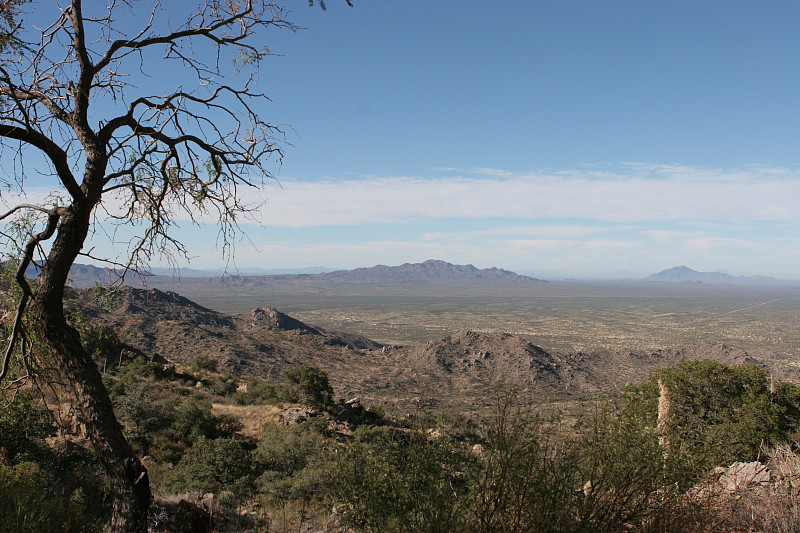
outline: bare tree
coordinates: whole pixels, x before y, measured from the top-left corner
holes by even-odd
[[[0,367],[0,381],[6,376],[13,352],[29,358],[32,334],[39,336],[45,356],[66,385],[74,408],[108,476],[114,498],[112,531],[144,531],[151,495],[147,473],[125,439],[96,365],[65,318],[63,301],[70,268],[82,252],[89,233],[99,224],[123,226],[138,226],[136,237],[125,242],[124,269],[140,266],[159,253],[186,254],[183,244],[169,233],[178,219],[214,219],[219,225],[223,252],[227,252],[239,217],[252,208],[241,200],[240,189],[259,186],[271,176],[267,167],[280,158],[281,131],[260,117],[258,107],[266,97],[256,91],[259,63],[269,52],[263,47],[265,33],[274,28],[292,29],[281,2],[269,0],[210,0],[181,15],[182,1],[167,9],[158,3],[113,0],[103,3],[92,2],[86,13],[80,0],[56,9],[48,25],[39,23],[51,4],[38,5],[38,14],[20,14],[19,52],[12,58],[5,49],[0,67],[0,145],[3,164],[12,176],[1,179],[12,198],[44,179],[62,196],[48,205],[18,202],[0,217],[7,222],[25,218],[34,224],[18,246],[21,259],[15,278],[22,292],[13,320],[13,330]],[[24,275],[37,252],[44,260],[38,282],[29,284]]]

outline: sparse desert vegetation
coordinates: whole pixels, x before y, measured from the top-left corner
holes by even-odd
[[[688,346],[703,340],[719,341],[745,349],[771,350],[800,356],[800,325],[795,318],[800,311],[800,288],[740,287],[693,284],[555,282],[509,291],[504,289],[431,287],[424,290],[385,294],[359,294],[357,288],[331,289],[313,294],[289,291],[280,287],[252,288],[244,292],[234,286],[196,287],[189,282],[174,289],[206,306],[228,313],[244,313],[267,303],[308,323],[339,331],[357,333],[382,342],[404,344],[434,340],[462,329],[490,332],[505,332],[522,336],[547,349],[584,350],[599,348],[622,349],[652,349]]]
[[[623,393],[585,403],[569,414],[547,405],[534,404],[510,390],[497,392],[491,412],[475,417],[418,412],[387,417],[356,402],[318,403],[316,408],[284,404],[275,395],[235,407],[234,394],[222,397],[210,391],[226,377],[211,371],[203,376],[208,387],[189,386],[185,374],[151,374],[147,362],[133,361],[107,377],[128,436],[139,447],[156,495],[151,515],[150,531],[175,531],[197,521],[192,531],[470,532],[731,531],[791,532],[800,527],[800,460],[794,439],[800,426],[800,386],[771,380],[766,372],[751,366],[733,367],[709,361],[685,362],[661,371]],[[27,394],[4,406],[2,419],[0,481],[0,531],[99,531],[109,512],[93,456],[79,448],[64,454],[74,436],[44,439],[55,432],[49,413]],[[141,403],[141,387],[148,387],[149,409],[137,411],[144,418],[136,420],[124,406]],[[315,379],[309,398],[326,396],[325,383]],[[290,376],[272,385],[275,392],[296,385]],[[669,406],[664,412],[662,383],[670,393]],[[322,371],[310,369],[311,374],[324,378]],[[255,414],[261,427],[253,431]]]

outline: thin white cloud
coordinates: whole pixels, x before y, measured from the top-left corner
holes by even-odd
[[[265,198],[270,201],[256,213],[259,224],[277,228],[267,233],[253,226],[248,227],[258,249],[243,241],[236,249],[237,265],[283,267],[318,265],[346,268],[380,263],[393,264],[436,258],[479,266],[497,266],[530,272],[560,271],[586,275],[627,270],[647,273],[683,263],[699,270],[725,269],[738,273],[771,274],[800,273],[799,223],[800,171],[796,169],[748,167],[730,170],[630,163],[620,171],[597,168],[523,174],[477,172],[431,179],[416,177],[376,177],[313,181],[283,180],[282,185],[244,193],[244,201],[255,204]],[[193,229],[185,224],[185,240],[197,258],[193,265],[200,267],[219,263],[219,252],[205,236],[210,228]],[[0,197],[5,208],[21,201],[41,202],[50,191],[30,188],[26,197],[5,190]],[[305,242],[303,235],[325,226],[360,226],[359,230],[326,230],[329,242]],[[393,229],[396,240],[382,237],[380,223],[408,223],[409,232]],[[296,243],[274,242],[283,234],[281,228],[295,228]],[[108,238],[97,236],[98,256]],[[121,208],[111,198],[103,205],[109,209]]]
[[[510,171],[502,169],[484,167],[473,168],[473,173],[483,175],[493,176],[500,177],[509,177],[514,176],[514,173]]]
[[[774,221],[800,223],[800,170],[778,168],[709,169],[675,165],[651,165],[630,163],[620,173],[603,170],[571,170],[549,173],[514,174],[496,169],[480,169],[480,177],[453,176],[433,179],[417,177],[380,177],[315,181],[283,180],[280,187],[269,185],[261,189],[241,189],[243,201],[253,206],[264,203],[254,214],[253,220],[265,226],[290,227],[337,226],[449,219],[487,219],[550,220],[580,218],[612,224],[650,222],[720,221],[726,223],[742,223],[750,221]],[[12,192],[0,194],[0,202],[7,207],[21,201],[40,202],[49,191],[29,190],[26,199]],[[122,207],[120,200],[104,199],[104,206],[111,212]],[[188,216],[178,211],[177,220],[187,220]],[[214,222],[200,217],[201,222]]]
[[[558,239],[584,237],[613,230],[619,230],[619,227],[579,225],[563,225],[555,224],[551,225],[541,224],[539,225],[529,225],[513,226],[468,232],[467,235],[474,236],[509,235],[524,236],[536,236],[551,239]]]
[[[651,166],[622,174],[570,171],[565,173],[469,178],[461,176],[431,179],[408,177],[375,178],[368,180],[328,180],[316,182],[284,180],[282,189],[270,188],[264,191],[269,200],[262,210],[261,220],[264,225],[298,227],[406,222],[415,220],[459,218],[478,219],[484,218],[549,219],[582,218],[614,223],[627,223],[647,221],[671,221],[712,220],[738,223],[756,220],[800,222],[797,200],[800,196],[800,172],[750,169],[725,171],[672,166]]]

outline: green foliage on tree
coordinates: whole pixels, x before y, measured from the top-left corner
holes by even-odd
[[[307,501],[315,498],[320,499],[328,496],[330,488],[330,463],[329,452],[330,444],[320,432],[315,430],[312,424],[306,423],[290,426],[274,426],[265,429],[253,454],[253,461],[256,469],[259,473],[256,483],[259,492],[267,497],[272,504],[294,501]]]
[[[285,370],[282,375],[284,379],[290,387],[290,392],[294,393],[297,401],[304,402],[316,407],[329,409],[333,404],[333,390],[330,385],[327,373],[318,367],[312,366],[302,365]]]
[[[168,493],[178,493],[194,490],[202,492],[212,492],[229,491],[239,496],[249,493],[252,489],[253,473],[251,455],[237,440],[229,438],[211,439],[200,436],[186,452],[170,474],[165,478],[162,489]]]
[[[462,474],[469,467],[470,459],[462,449],[445,439],[429,438],[423,431],[401,432],[389,427],[360,426],[354,436],[355,440],[340,455],[335,476],[337,497],[350,508],[346,515],[347,522],[359,531],[377,532],[392,531],[425,532],[436,533],[459,530],[465,517],[464,508],[466,487]]]
[[[647,382],[626,391],[626,401],[644,411],[651,427],[655,428],[659,394],[658,379],[665,384],[670,398],[671,412],[666,425],[667,435],[672,455],[681,457],[687,462],[681,467],[701,474],[716,465],[726,465],[734,461],[751,461],[756,459],[764,448],[787,441],[800,425],[800,387],[786,382],[772,382],[767,371],[751,365],[731,366],[709,360],[685,361],[654,374]]]
[[[16,36],[18,26],[17,17],[20,6],[27,0],[0,0],[0,52],[10,49],[16,53],[22,44]]]

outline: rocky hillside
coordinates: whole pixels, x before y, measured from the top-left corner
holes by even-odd
[[[251,374],[277,379],[285,368],[302,364],[316,364],[323,360],[334,362],[342,360],[342,354],[347,355],[358,350],[379,350],[383,345],[359,336],[343,333],[335,333],[309,326],[272,308],[259,308],[246,315],[230,316],[205,308],[175,293],[125,287],[114,292],[98,294],[94,291],[78,291],[78,304],[82,307],[84,316],[93,323],[112,328],[132,352],[144,355],[148,358],[164,359],[181,364],[191,364],[200,353],[216,361],[221,369],[230,369],[241,374]]]
[[[125,287],[113,293],[78,291],[75,301],[90,322],[113,328],[132,354],[189,365],[201,354],[216,361],[219,368],[276,380],[284,369],[301,364],[318,366],[328,372],[338,396],[358,395],[367,400],[408,406],[410,402],[445,405],[490,401],[498,387],[512,385],[549,398],[579,398],[620,389],[626,384],[643,380],[653,371],[685,359],[709,358],[729,364],[751,363],[772,370],[777,378],[800,382],[800,373],[787,356],[770,352],[747,352],[710,341],[680,350],[630,351],[549,352],[524,339],[509,334],[462,331],[445,338],[422,345],[410,346],[387,346],[357,335],[329,331],[306,324],[270,307],[258,308],[247,314],[232,316],[207,309],[175,293]]]

